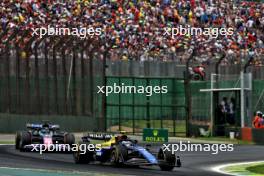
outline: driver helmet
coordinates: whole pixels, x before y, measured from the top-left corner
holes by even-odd
[[[257,116],[262,117],[263,117],[263,113],[261,111],[257,111],[256,114]]]
[[[122,135],[121,138],[121,140],[127,140],[128,138],[126,135]]]
[[[45,123],[43,126],[43,129],[41,131],[45,133],[48,133],[50,129],[49,128],[49,124]]]
[[[44,123],[46,124],[43,124],[43,128],[49,128],[49,124],[48,123]]]

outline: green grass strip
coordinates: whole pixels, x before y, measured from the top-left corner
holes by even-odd
[[[223,169],[223,171],[231,174],[242,176],[263,176],[264,174],[264,164],[262,163],[256,163],[252,164],[242,164],[233,166],[229,166]]]
[[[0,144],[15,144],[14,141],[0,141]]]
[[[247,170],[253,173],[264,175],[264,164],[259,164],[261,165],[251,166],[246,168],[246,170]]]

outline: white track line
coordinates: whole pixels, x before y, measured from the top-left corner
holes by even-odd
[[[0,146],[14,146],[14,144],[0,144]]]
[[[17,170],[29,171],[38,172],[43,172],[48,173],[46,172],[52,173],[63,174],[67,174],[76,175],[76,174],[80,176],[86,176],[88,172],[89,173],[88,175],[107,175],[107,173],[104,173],[100,171],[98,172],[94,171],[90,172],[87,171],[87,172],[81,171],[71,171],[55,170],[49,170],[43,169],[27,168],[11,167],[0,167],[0,169],[4,169]],[[121,176],[118,174],[109,174],[115,176]],[[126,175],[129,176],[135,176],[133,175]]]
[[[44,172],[51,171],[53,170],[38,169],[36,169],[32,168],[34,169],[26,168],[12,167],[0,167],[0,169],[6,169],[17,170],[32,171],[39,171]],[[60,172],[55,170],[54,170],[53,172]],[[61,172],[63,172],[62,170]]]
[[[211,168],[212,171],[217,172],[223,174],[227,174],[236,176],[236,174],[233,174],[223,171],[224,168],[232,166],[243,165],[254,164],[263,163],[264,161],[254,161],[250,162],[244,162],[236,163],[224,164],[212,167]]]

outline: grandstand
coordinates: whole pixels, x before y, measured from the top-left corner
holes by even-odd
[[[46,27],[50,26],[76,28],[86,27],[101,28],[103,34],[97,37],[102,39],[113,46],[110,52],[112,60],[122,59],[123,60],[177,60],[181,62],[185,62],[184,51],[191,47],[191,42],[194,38],[198,41],[206,40],[207,37],[202,35],[196,36],[180,36],[174,37],[161,35],[164,33],[164,29],[169,27],[190,26],[203,28],[209,26],[218,28],[223,27],[230,27],[234,28],[234,35],[230,36],[220,36],[211,43],[204,45],[199,48],[201,58],[196,58],[204,62],[211,62],[210,58],[214,55],[216,47],[224,48],[228,54],[222,64],[238,64],[243,62],[240,57],[255,55],[256,59],[253,61],[257,66],[262,64],[261,55],[263,58],[263,3],[241,1],[215,0],[205,1],[201,0],[175,1],[168,0],[156,1],[133,1],[131,2],[122,0],[116,1],[103,0],[94,2],[89,0],[71,1],[61,1],[51,0],[46,2],[38,1],[16,1],[16,3],[6,0],[1,1],[1,23],[0,30],[3,34],[1,39],[6,40],[12,33],[17,28],[22,30],[36,28]],[[3,43],[0,46],[1,51],[5,47]],[[28,42],[28,39],[22,42]]]

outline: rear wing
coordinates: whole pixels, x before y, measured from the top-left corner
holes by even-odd
[[[41,124],[31,124],[27,123],[26,126],[26,128],[31,129],[39,129],[43,128],[43,125]]]
[[[49,126],[47,127],[51,130],[59,130],[60,128],[60,126],[59,125],[45,124],[33,124],[27,123],[26,126],[28,129],[33,129],[38,130],[43,128],[47,126]]]
[[[85,137],[89,139],[100,140],[109,140],[113,137],[115,136],[111,134],[94,133],[88,133]]]

